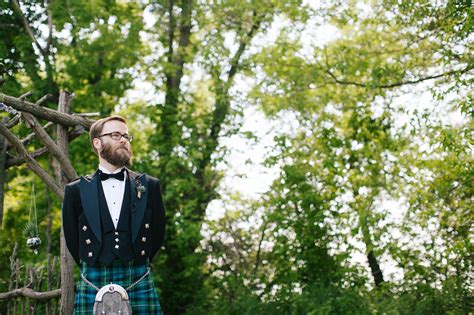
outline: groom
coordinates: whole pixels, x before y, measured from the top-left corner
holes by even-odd
[[[165,215],[159,180],[146,174],[139,174],[127,168],[131,165],[132,151],[131,145],[132,137],[129,133],[125,119],[120,116],[111,116],[94,122],[90,130],[91,145],[99,158],[98,170],[94,174],[81,177],[66,186],[62,212],[63,227],[66,244],[76,263],[80,266],[82,279],[78,284],[75,297],[75,314],[91,314],[93,309],[98,289],[112,283],[126,288],[133,314],[160,314],[161,310],[157,294],[149,268],[149,264],[162,245],[165,229]]]

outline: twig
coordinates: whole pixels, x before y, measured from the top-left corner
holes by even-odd
[[[376,85],[372,85],[367,83],[363,83],[352,81],[347,81],[338,79],[328,68],[325,72],[332,78],[335,83],[346,85],[351,85],[361,87],[384,88],[392,88],[401,86],[406,85],[410,85],[419,83],[425,81],[439,78],[456,74],[463,74],[468,72],[474,68],[474,65],[470,65],[465,68],[458,70],[453,70],[438,74],[429,76],[421,77],[415,80],[401,81],[389,84]]]
[[[13,127],[18,124],[19,120],[20,121],[21,116],[19,113],[15,115],[12,119],[5,123],[5,127],[9,129]]]
[[[24,101],[27,97],[32,95],[32,93],[33,92],[29,91],[25,93],[20,96],[19,99],[22,101]]]
[[[43,96],[35,103],[35,105],[39,106],[46,101],[52,98],[54,96],[51,94],[47,94]]]
[[[35,133],[31,133],[21,140],[21,142],[25,145],[26,145],[32,140],[35,135]],[[48,128],[54,124],[50,122],[48,122],[43,128],[46,130]]]
[[[90,117],[99,116],[102,114],[99,112],[96,112],[92,113],[73,113],[72,115],[84,117]]]

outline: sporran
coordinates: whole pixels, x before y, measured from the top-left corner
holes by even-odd
[[[81,273],[81,278],[89,285],[98,291],[95,297],[95,300],[93,308],[93,315],[128,315],[132,314],[132,308],[130,302],[129,296],[127,292],[141,281],[150,273],[150,269],[148,269],[147,272],[136,281],[125,289],[125,288],[117,284],[112,283],[104,286],[100,289],[90,281]]]
[[[98,292],[95,297],[95,302],[93,308],[93,315],[128,315],[132,314],[132,309],[130,304],[130,300],[127,291],[122,286],[115,284],[110,284],[101,288]]]

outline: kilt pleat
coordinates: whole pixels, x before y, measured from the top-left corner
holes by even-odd
[[[99,288],[110,283],[114,283],[126,288],[132,284],[145,274],[148,268],[147,264],[136,265],[132,262],[126,265],[119,261],[115,261],[110,265],[89,266],[85,262],[81,262],[81,273],[90,281]],[[127,290],[130,300],[133,314],[142,315],[158,315],[162,313],[157,291],[154,285],[153,277],[151,271],[146,277],[135,286],[129,290]],[[77,284],[76,289],[74,309],[74,314],[92,314],[95,298],[97,291],[92,287],[81,279]]]

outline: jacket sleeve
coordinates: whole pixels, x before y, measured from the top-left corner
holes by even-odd
[[[153,237],[153,241],[151,251],[151,258],[155,255],[162,246],[165,234],[166,219],[165,214],[165,208],[164,204],[159,180],[154,178],[152,187],[151,196],[153,196],[153,202],[152,223],[153,231],[152,229]]]
[[[78,201],[78,188],[67,184],[65,188],[64,199],[62,207],[62,225],[64,236],[66,243],[68,249],[77,264],[79,265],[79,253],[78,230],[78,222],[77,207],[79,206]]]

